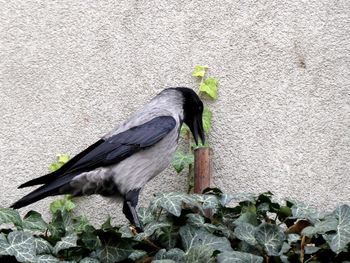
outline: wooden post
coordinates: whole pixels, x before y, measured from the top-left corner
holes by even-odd
[[[204,189],[209,188],[211,184],[212,168],[212,152],[211,148],[207,147],[203,147],[196,149],[194,152],[195,156],[194,167],[194,193],[198,193],[200,194],[202,193]]]

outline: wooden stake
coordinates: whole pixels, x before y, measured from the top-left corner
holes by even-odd
[[[195,156],[194,169],[194,193],[202,193],[204,189],[208,188],[211,184],[212,170],[212,152],[211,148],[207,147],[203,147],[196,149],[194,152]]]

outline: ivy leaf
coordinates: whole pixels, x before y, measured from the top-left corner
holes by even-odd
[[[137,212],[137,213],[139,217],[139,218],[144,225],[149,223],[153,221],[154,220],[154,216],[151,211],[151,209],[140,207]]]
[[[338,207],[337,207],[334,214],[338,220],[337,231],[335,235],[330,235],[331,237],[329,244],[332,251],[338,254],[343,251],[345,251],[347,246],[350,242],[350,207],[347,205],[342,205]]]
[[[35,250],[37,255],[42,254],[51,254],[53,249],[52,245],[49,242],[42,238],[37,238],[39,237],[35,238]]]
[[[238,203],[243,202],[248,202],[255,203],[255,194],[251,193],[236,193],[234,194],[223,194],[221,195],[221,199],[220,201],[221,205],[225,206],[231,202],[233,201]]]
[[[262,246],[263,246],[268,256],[278,256],[283,244],[285,237],[284,233],[282,231],[278,226],[265,223],[263,223],[258,227],[257,228],[255,233],[255,237],[258,243]]]
[[[0,208],[0,224],[12,223],[16,226],[17,226],[21,227],[22,223],[22,221],[18,212],[15,210],[11,208]]]
[[[255,229],[257,228],[252,225],[247,223],[242,223],[236,227],[234,231],[234,235],[239,239],[246,242],[251,245],[256,245],[257,243],[255,236]]]
[[[202,245],[198,246],[192,247],[186,252],[185,261],[188,262],[208,263],[212,263],[216,262],[215,258],[213,257],[212,257],[214,250],[209,247],[205,245]]]
[[[77,246],[77,242],[78,238],[76,234],[71,234],[71,235],[64,237],[63,237],[61,241],[57,242],[53,249],[53,253],[56,254],[62,250],[70,248],[75,247]]]
[[[65,164],[66,163],[69,161],[70,157],[68,154],[58,154],[57,157],[58,158],[58,162]]]
[[[59,259],[51,255],[47,254],[43,255],[41,255],[37,256],[36,261],[37,259],[36,263],[57,263],[62,262]],[[80,262],[82,262],[81,260]]]
[[[206,71],[208,68],[208,66],[203,66],[197,65],[192,73],[192,76],[197,77],[201,77],[202,79],[205,75]]]
[[[49,168],[50,168],[51,172],[53,172],[61,168],[64,164],[68,162],[70,158],[69,155],[65,154],[59,154],[55,157],[57,158],[57,162],[51,164]]]
[[[87,258],[83,258],[80,262],[79,260],[79,263],[100,263],[100,261],[98,259],[90,257],[85,257]]]
[[[140,241],[146,238],[147,237],[151,236],[156,230],[165,227],[170,227],[171,225],[170,223],[164,222],[160,222],[154,221],[149,224],[144,228],[144,232],[143,232],[139,234],[134,238],[139,241]]]
[[[309,205],[305,204],[301,202],[294,202],[294,204],[291,209],[292,209],[292,218],[303,219],[305,219],[313,223],[317,222],[322,216],[318,211],[317,209]]]
[[[134,236],[134,235],[131,230],[129,226],[123,225],[125,226],[120,227],[118,230],[118,231],[121,235],[122,238],[133,238]]]
[[[209,96],[211,99],[216,100],[217,98],[217,79],[210,77],[208,78],[206,78],[202,84],[200,86],[199,91]]]
[[[204,225],[205,221],[203,217],[201,215],[197,214],[190,213],[185,216],[189,219],[187,219],[187,223],[193,226],[200,227],[202,227]]]
[[[138,261],[137,260],[142,258],[147,255],[147,252],[142,250],[134,250],[129,256],[128,258],[134,261]]]
[[[218,262],[219,263],[261,263],[263,262],[263,258],[259,256],[253,255],[253,254],[235,251],[227,251],[220,253],[217,258]]]
[[[180,228],[179,233],[181,237],[183,245],[186,251],[187,251],[193,247],[202,246],[206,246],[208,250],[212,250],[212,253],[214,250],[225,251],[231,251],[232,249],[229,240],[225,237],[219,237],[214,235],[203,229],[199,228],[193,227],[187,225]]]
[[[29,211],[24,217],[23,222],[23,228],[35,231],[44,231],[48,228],[47,224],[42,218],[41,214],[37,212],[33,211]]]
[[[212,119],[212,112],[206,107],[204,107],[202,118],[203,126],[205,133],[208,133],[211,127]]]
[[[330,231],[334,231],[337,230],[338,220],[334,217],[329,217],[323,221],[320,221],[316,222],[314,226],[309,226],[305,227],[302,231],[302,235],[307,235],[305,236],[311,237],[318,234],[324,234]]]
[[[155,256],[155,260],[162,260],[166,259],[168,260],[172,260],[175,262],[181,263],[184,262],[185,254],[186,253],[182,250],[178,248],[174,248],[167,251],[164,249],[159,250]]]
[[[110,240],[106,242],[102,242],[104,243],[102,247],[97,250],[97,255],[100,261],[106,263],[112,263],[121,261],[127,259],[129,256],[134,250],[128,243],[119,241],[118,239],[118,242]]]
[[[214,195],[197,194],[193,194],[192,197],[200,203],[202,204],[202,208],[205,209],[215,209],[218,207],[219,203],[219,202],[218,198]]]
[[[6,249],[7,253],[10,255],[15,256],[17,261],[22,262],[35,262],[35,257],[36,259],[35,252],[34,238],[31,233],[20,231],[14,231],[10,233],[9,233],[7,238],[8,240],[8,245]]]
[[[75,208],[75,204],[71,201],[71,197],[68,195],[66,195],[63,199],[59,199],[54,201],[50,204],[50,212],[53,214],[60,210],[61,211],[65,210],[69,212],[73,210]]]
[[[101,242],[98,236],[96,235],[92,232],[85,232],[81,234],[80,237],[81,240],[86,247],[87,248],[91,250],[95,250],[96,248],[101,246]]]
[[[155,260],[151,262],[154,263],[179,263],[173,260],[167,259],[162,259],[160,260]]]
[[[9,254],[6,249],[9,245],[6,237],[3,233],[0,233],[0,255],[9,255]]]
[[[157,195],[156,196],[152,201],[150,205],[150,208],[154,211],[159,208],[163,208],[164,209],[170,213],[178,217],[181,215],[182,205],[184,203],[188,203],[189,199],[188,195],[183,193],[175,193],[171,192],[169,193],[161,193]]]
[[[194,163],[194,158],[193,154],[186,154],[180,151],[176,151],[175,155],[172,161],[172,165],[175,169],[177,173],[180,173],[183,169],[189,165]]]
[[[182,138],[186,138],[188,135],[189,133],[190,135],[190,128],[184,123],[183,123],[180,130],[180,134]]]

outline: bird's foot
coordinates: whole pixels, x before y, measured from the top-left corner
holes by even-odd
[[[139,227],[133,225],[132,224],[129,228],[134,235],[136,235],[144,231]]]

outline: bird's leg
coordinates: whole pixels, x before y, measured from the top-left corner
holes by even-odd
[[[138,190],[133,190],[126,193],[124,197],[123,212],[124,213],[126,217],[135,228],[136,232],[140,232],[143,230],[136,211],[136,206],[137,206],[140,189],[136,189]]]

